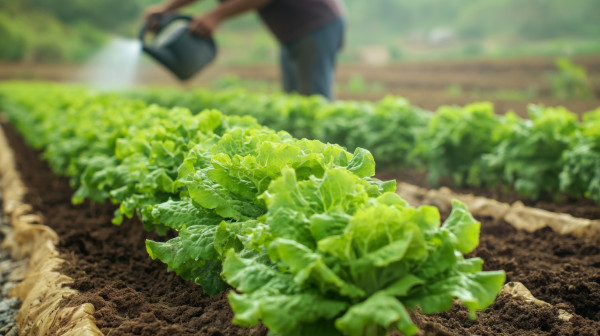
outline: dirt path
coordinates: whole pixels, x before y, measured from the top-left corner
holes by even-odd
[[[16,280],[13,274],[14,270],[25,265],[27,261],[19,260],[14,260],[10,254],[10,251],[3,248],[0,249],[0,335],[11,336],[18,336],[18,327],[15,318],[21,305],[20,299],[8,296],[10,291],[22,278]],[[4,215],[0,213],[0,236],[2,240],[6,239],[7,234],[11,229],[8,219]],[[0,207],[3,201],[1,190],[0,193]]]
[[[382,66],[372,66],[356,64],[339,64],[336,76],[337,99],[378,100],[389,94],[406,97],[415,105],[432,111],[443,105],[463,105],[476,101],[488,100],[493,102],[497,113],[502,114],[511,110],[525,117],[528,104],[535,103],[550,106],[562,105],[576,113],[582,113],[600,107],[600,57],[595,55],[575,58],[575,63],[585,67],[595,98],[570,100],[558,100],[552,97],[552,89],[549,77],[555,70],[554,58],[530,58],[499,60],[482,60],[407,62]],[[140,67],[137,79],[138,86],[178,86],[183,89],[208,86],[219,77],[225,75],[236,75],[243,79],[273,82],[276,89],[279,85],[280,72],[277,64],[242,66],[228,66],[217,62],[185,84],[178,82],[165,70],[152,62],[147,61]],[[82,75],[85,67],[72,65],[0,64],[0,80],[18,79],[89,83]],[[349,89],[349,81],[357,78],[364,83],[361,87]]]
[[[203,295],[200,287],[182,280],[173,274],[167,272],[164,264],[150,260],[145,250],[144,239],[155,235],[144,232],[138,220],[125,221],[120,227],[109,224],[115,206],[85,203],[77,206],[70,205],[71,190],[67,180],[51,173],[46,164],[38,159],[38,154],[27,147],[12,129],[5,127],[5,131],[15,153],[18,167],[30,192],[26,198],[60,236],[59,252],[66,262],[60,271],[74,279],[73,287],[82,293],[63,302],[68,306],[90,301],[96,308],[95,318],[101,330],[108,335],[266,335],[265,328],[243,329],[230,324],[232,314],[224,294],[211,298]],[[480,314],[478,320],[470,322],[464,310],[457,306],[451,312],[429,316],[415,315],[415,319],[422,329],[421,335],[584,335],[599,336],[600,325],[600,241],[583,241],[570,237],[560,236],[546,229],[531,234],[518,231],[505,223],[483,218],[481,245],[471,255],[483,257],[486,269],[504,269],[507,273],[507,281],[522,281],[538,298],[551,303],[555,307],[540,307],[502,294],[494,305]],[[558,307],[576,315],[569,322],[558,319]]]

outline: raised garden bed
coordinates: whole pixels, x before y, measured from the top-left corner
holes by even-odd
[[[28,190],[25,199],[44,220],[59,236],[58,250],[65,261],[58,271],[73,278],[72,287],[80,292],[60,302],[64,306],[74,306],[88,302],[94,304],[96,324],[105,335],[266,335],[266,328],[244,329],[231,324],[232,313],[225,294],[209,297],[203,294],[200,287],[166,272],[166,265],[148,258],[143,241],[154,236],[144,231],[137,220],[126,221],[120,226],[113,226],[111,222],[114,205],[85,203],[73,207],[70,201],[73,191],[69,188],[67,179],[56,176],[38,157],[39,153],[29,149],[10,127],[3,127],[16,157],[18,169]],[[475,322],[468,319],[466,310],[456,306],[450,312],[427,316],[416,314],[412,318],[421,329],[421,335],[463,335],[467,334],[490,335],[599,335],[600,326],[600,238],[585,239],[559,235],[547,228],[531,233],[516,230],[504,221],[483,217],[480,246],[471,254],[485,259],[484,269],[492,270],[505,269],[508,281],[519,281],[529,288],[534,296],[552,305],[540,305],[503,291],[492,306],[479,314]],[[574,316],[565,318],[560,309]]]

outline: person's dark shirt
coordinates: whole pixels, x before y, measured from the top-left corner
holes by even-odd
[[[257,11],[261,18],[280,43],[285,44],[293,41],[318,28],[340,17],[342,11],[337,0],[273,0]],[[218,0],[222,2],[227,0]]]
[[[258,10],[259,15],[281,44],[285,44],[293,41],[341,16],[341,9],[337,0],[273,0],[266,5]]]

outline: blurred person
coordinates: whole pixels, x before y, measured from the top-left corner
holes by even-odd
[[[342,12],[342,5],[338,0],[221,0],[214,9],[194,17],[189,26],[191,32],[203,38],[211,38],[222,21],[251,10],[256,10],[263,21],[280,44],[280,57],[283,89],[287,92],[297,92],[304,95],[319,94],[332,100],[332,89],[337,55],[343,44],[345,25]],[[170,0],[166,2],[148,7],[144,14],[144,19],[148,20],[152,17],[166,14],[196,1],[197,0]]]

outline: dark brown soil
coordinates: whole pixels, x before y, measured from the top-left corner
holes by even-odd
[[[38,160],[38,154],[27,147],[11,128],[4,127],[12,147],[17,155],[18,167],[30,191],[26,199],[60,235],[60,255],[67,261],[60,271],[74,279],[73,287],[82,293],[63,301],[66,306],[90,301],[97,309],[95,316],[98,326],[108,335],[266,335],[265,328],[243,329],[230,324],[232,314],[224,294],[211,298],[203,295],[200,287],[182,280],[167,270],[162,263],[150,260],[145,251],[144,239],[155,236],[143,231],[141,224],[136,220],[127,221],[118,227],[109,224],[114,206],[85,203],[74,207],[70,203],[71,191],[66,180],[51,173],[45,163]],[[521,281],[532,291],[533,295],[554,305],[554,307],[539,307],[502,294],[488,310],[479,313],[476,321],[469,320],[465,310],[457,305],[450,312],[427,316],[415,314],[414,319],[421,329],[420,335],[600,335],[600,239],[584,241],[568,236],[560,236],[548,229],[530,233],[518,231],[506,223],[482,217],[481,245],[471,254],[485,259],[484,267],[489,270],[505,269],[508,281]],[[568,322],[558,319],[558,307],[576,315]]]
[[[516,230],[503,222],[499,223],[485,221],[480,245],[472,254],[485,259],[484,270],[502,269],[506,271],[507,281],[519,281],[531,290],[532,294],[537,298],[589,319],[600,322],[600,239],[584,240],[575,237],[558,235],[549,228],[540,229],[531,234]]]
[[[485,311],[477,315],[477,319],[473,321],[468,318],[468,310],[456,305],[448,312],[429,316],[417,315],[414,320],[421,330],[418,335],[454,336],[461,335],[498,335],[507,336],[522,335],[591,336],[597,336],[600,325],[583,318],[576,316],[567,321],[562,321],[557,318],[559,314],[557,307],[539,306],[503,293],[496,298],[496,302]]]
[[[484,270],[504,269],[508,280],[522,282],[536,298],[550,303],[555,307],[542,307],[516,299],[507,294],[500,295],[494,304],[484,311],[479,313],[476,321],[469,320],[467,310],[457,305],[449,312],[427,316],[416,315],[415,321],[421,329],[421,335],[600,335],[600,239],[585,241],[569,236],[559,236],[548,228],[529,233],[519,231],[504,222],[483,218],[480,246],[469,255],[481,257],[485,261]],[[577,315],[567,322],[558,319],[558,308]]]
[[[433,188],[448,187],[457,193],[467,194],[471,194],[488,198],[511,204],[517,201],[522,201],[525,205],[559,213],[566,213],[576,217],[592,219],[600,219],[600,206],[590,199],[570,199],[565,197],[554,200],[547,196],[537,200],[529,199],[521,196],[513,190],[507,190],[501,187],[491,188],[458,187],[453,185],[450,181],[441,180],[437,186],[432,186],[427,179],[427,173],[422,171],[400,171],[402,172],[388,170],[380,172],[376,175],[379,179],[386,180],[395,179],[402,182],[408,183],[429,189]]]

